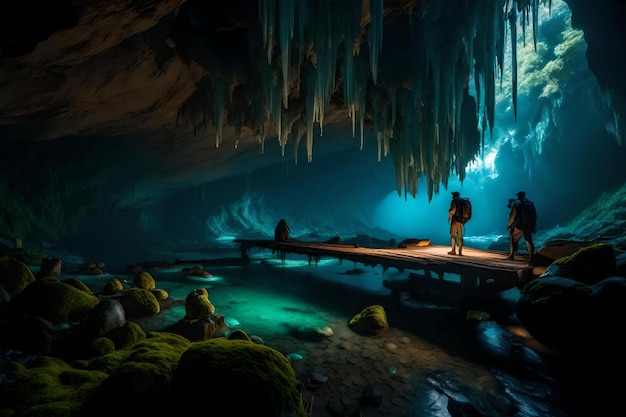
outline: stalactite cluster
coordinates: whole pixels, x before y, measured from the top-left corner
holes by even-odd
[[[362,147],[364,130],[372,128],[377,139],[379,158],[390,155],[395,165],[397,193],[415,196],[418,191],[418,179],[425,178],[429,200],[442,186],[447,187],[449,176],[454,173],[463,182],[467,164],[480,155],[485,136],[493,128],[496,89],[504,68],[505,49],[510,48],[512,55],[512,103],[517,107],[516,34],[519,26],[524,32],[529,25],[536,35],[538,6],[550,0],[385,0],[258,0],[258,21],[248,29],[241,48],[221,46],[214,38],[202,41],[194,56],[207,70],[206,86],[187,102],[180,111],[180,119],[197,127],[214,126],[216,147],[221,145],[223,124],[233,125],[238,136],[244,128],[251,128],[261,145],[271,132],[275,132],[284,156],[286,144],[293,142],[295,154],[304,137],[308,162],[312,160],[314,131],[318,128],[323,135],[325,117],[333,106],[346,109],[355,136],[358,128]],[[209,57],[202,63],[202,53]]]

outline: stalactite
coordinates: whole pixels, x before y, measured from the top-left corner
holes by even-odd
[[[246,85],[244,101],[234,89],[234,71],[222,61],[230,59],[227,53],[212,53],[197,61],[208,67],[210,83],[201,82],[197,92],[180,109],[178,121],[192,126],[196,132],[213,120],[217,147],[221,144],[223,122],[235,127],[236,140],[240,137],[242,127],[251,129],[263,152],[266,136],[275,132],[283,155],[287,142],[293,138],[295,159],[300,141],[305,136],[307,159],[311,163],[313,152],[313,134],[317,122],[322,135],[326,115],[339,88],[343,89],[343,101],[355,137],[357,120],[360,128],[360,148],[363,148],[366,122],[373,122],[379,160],[391,153],[396,169],[397,192],[416,195],[418,178],[424,177],[429,198],[447,183],[453,171],[461,181],[465,178],[465,166],[484,149],[485,135],[494,131],[496,82],[503,79],[505,50],[511,48],[511,97],[516,118],[517,112],[517,33],[532,24],[532,36],[536,46],[539,2],[551,4],[550,0],[451,0],[444,2],[416,2],[418,9],[410,11],[410,16],[400,9],[384,10],[384,0],[258,0],[259,24],[253,36],[262,37],[262,46],[250,53],[251,64],[239,82]],[[300,94],[305,106],[304,112],[286,115],[291,102]],[[383,20],[393,15],[394,21],[386,29],[383,38]],[[469,77],[473,77],[475,99],[468,94]],[[294,123],[298,123],[298,135],[292,133]],[[506,31],[510,31],[511,43],[506,42]],[[274,54],[280,54],[280,59],[273,60]],[[369,12],[369,23],[363,14]],[[338,64],[341,80],[338,84]]]
[[[290,62],[291,44],[294,34],[296,0],[279,0],[279,35],[281,55],[281,65],[283,81],[282,96],[283,108],[288,109],[288,104],[290,77]]]
[[[307,162],[312,162],[313,138],[314,124],[316,120],[317,103],[316,105],[317,95],[314,93],[316,88],[316,78],[315,70],[311,64],[306,69],[306,73],[307,89],[308,93],[306,99],[306,126],[307,130],[306,135]]]
[[[377,84],[378,70],[378,63],[379,53],[382,47],[383,35],[383,16],[384,11],[383,6],[383,0],[370,0],[369,3],[370,8],[369,12],[370,18],[369,43],[371,73],[374,84]]]
[[[223,123],[223,115],[225,96],[225,89],[224,81],[218,76],[216,82],[214,86],[213,100],[214,110],[214,125],[216,133],[215,138],[216,142],[215,143],[216,148],[220,148],[219,147],[222,141]]]
[[[259,0],[258,6],[259,10],[259,17],[262,27],[263,44],[266,50],[268,65],[272,63],[273,48],[275,25],[275,14],[276,0]]]
[[[517,69],[517,24],[516,26],[517,19],[517,15],[514,7],[509,12],[508,18],[510,31],[511,49],[511,56],[512,58],[511,67],[512,98],[514,110],[514,117],[517,121],[517,86],[518,82],[517,77],[518,74]]]

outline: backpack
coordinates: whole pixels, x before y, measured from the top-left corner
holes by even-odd
[[[526,199],[520,200],[519,209],[519,216],[521,228],[523,230],[528,230],[533,233],[536,232],[536,225],[537,215],[535,206],[533,201]]]
[[[469,198],[461,198],[456,201],[456,207],[455,218],[458,222],[462,223],[466,223],[471,219],[472,213],[472,207]]]

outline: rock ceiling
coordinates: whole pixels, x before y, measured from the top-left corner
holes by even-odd
[[[155,1],[61,0],[45,3],[24,1],[5,6],[0,44],[0,145],[16,141],[54,141],[66,137],[98,138],[116,137],[165,154],[156,174],[171,180],[198,166],[216,167],[204,180],[213,180],[225,175],[218,165],[231,160],[243,170],[253,162],[263,150],[266,140],[279,141],[281,157],[297,154],[300,161],[312,160],[316,143],[336,132],[356,137],[370,131],[378,141],[379,157],[393,157],[398,190],[415,195],[418,175],[427,177],[429,195],[438,192],[439,183],[445,185],[450,174],[464,177],[464,166],[480,152],[481,138],[493,122],[492,95],[505,44],[501,34],[508,30],[532,30],[532,16],[538,1],[521,0],[503,11],[504,2],[390,0],[300,1],[251,0],[218,2],[171,0]],[[570,0],[574,19],[588,32],[592,70],[604,75],[604,85],[623,98],[623,80],[610,75],[603,55],[606,36],[624,36],[619,24],[605,16],[624,16],[624,5],[606,0],[595,3],[591,14],[581,0]],[[468,77],[474,73],[486,103],[479,106],[467,93]],[[595,12],[601,23],[593,22]]]

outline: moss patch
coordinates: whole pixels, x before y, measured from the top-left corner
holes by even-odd
[[[204,409],[205,405],[197,402],[186,400],[190,398],[202,398],[207,386],[201,381],[211,384],[211,395],[227,404],[234,404],[238,415],[287,415],[302,417],[307,415],[304,409],[297,379],[289,361],[282,353],[270,347],[245,340],[229,340],[225,338],[216,338],[194,344],[182,356],[174,376],[173,389],[173,398],[185,399],[175,406],[182,407],[183,413],[196,413]]]

